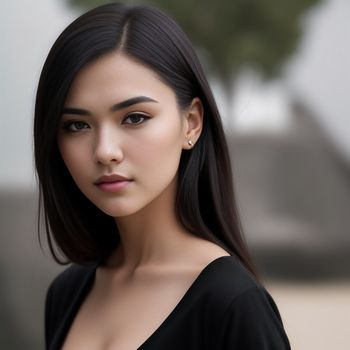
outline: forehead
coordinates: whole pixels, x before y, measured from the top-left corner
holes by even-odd
[[[75,103],[89,104],[99,102],[104,103],[108,103],[112,100],[115,102],[137,96],[148,96],[155,99],[170,103],[176,100],[173,90],[163,82],[156,72],[139,62],[121,53],[114,52],[105,55],[89,63],[79,71],[73,81],[68,93],[66,100],[66,104]]]

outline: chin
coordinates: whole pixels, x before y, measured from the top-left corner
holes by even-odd
[[[99,209],[107,215],[113,217],[117,218],[118,217],[122,217],[131,215],[136,211],[125,209],[127,208],[120,208],[112,207],[114,208],[107,207],[97,206]]]
[[[103,212],[107,215],[115,218],[120,217],[125,217],[133,214],[137,212],[143,208],[141,207],[129,206],[125,204],[115,203],[103,204],[94,202],[95,206],[97,207]]]

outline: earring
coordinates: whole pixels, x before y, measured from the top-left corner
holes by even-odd
[[[192,140],[188,140],[188,144],[191,148],[194,144]]]

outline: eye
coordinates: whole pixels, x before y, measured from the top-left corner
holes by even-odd
[[[129,114],[123,121],[124,124],[129,124],[136,125],[141,124],[147,120],[151,118],[143,114],[139,113],[131,113],[133,114]],[[126,122],[127,121],[129,122]]]
[[[82,121],[71,121],[66,123],[65,123],[63,127],[66,130],[72,132],[78,132],[88,126],[89,125]]]

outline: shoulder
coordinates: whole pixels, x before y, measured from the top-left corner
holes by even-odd
[[[210,340],[220,349],[242,348],[247,349],[290,349],[288,339],[285,333],[281,317],[277,307],[272,297],[262,284],[258,282],[254,276],[234,257],[226,257],[219,260],[212,265],[208,275],[208,279],[206,295],[209,300],[211,320],[213,338]]]
[[[248,350],[252,349],[269,350],[290,350],[289,340],[283,327],[282,321],[276,305],[269,293],[262,287],[252,287],[234,298],[221,316],[220,326],[215,333],[215,343],[220,344],[219,349],[242,348]]]
[[[207,266],[203,280],[203,284],[205,289],[205,294],[208,296],[212,295],[218,302],[222,304],[222,307],[226,308],[234,299],[252,288],[263,288],[261,284],[257,280],[242,264],[235,256],[223,256],[215,260]]]
[[[210,320],[221,321],[223,315],[231,303],[246,292],[253,288],[262,288],[255,278],[240,262],[235,256],[223,256],[211,262],[201,273],[199,282],[200,288],[200,297],[198,301],[205,310]]]
[[[61,272],[55,277],[51,283],[50,288],[58,288],[67,287],[67,284],[76,283],[82,282],[91,271],[94,267],[95,266],[85,266],[73,264],[74,265],[71,265]]]
[[[54,297],[59,296],[59,301],[63,302],[65,299],[70,297],[77,292],[77,290],[89,277],[93,273],[94,267],[91,266],[89,267],[77,265],[71,265],[55,277],[48,289],[47,298],[57,299]]]

